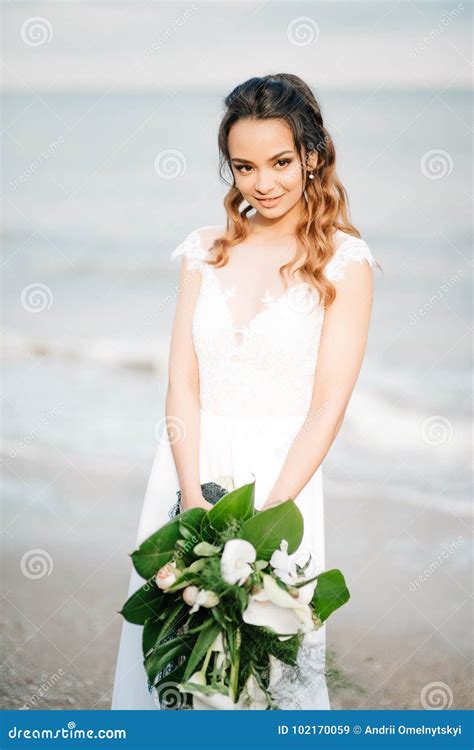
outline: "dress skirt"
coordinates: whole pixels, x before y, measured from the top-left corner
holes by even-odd
[[[216,414],[200,408],[200,483],[215,482],[231,489],[226,482],[232,481],[235,488],[255,480],[255,507],[259,509],[263,506],[279,474],[291,444],[305,420],[304,415],[270,417],[266,416],[253,417]],[[306,635],[296,668],[280,664],[271,657],[276,688],[273,692],[281,709],[330,709],[325,673],[325,648],[326,624],[319,629]],[[112,699],[111,709],[160,710],[160,705],[148,691],[146,674],[143,664],[142,639],[142,626],[123,621]],[[158,445],[145,495],[136,542],[137,547],[149,536],[170,520],[170,511],[176,501],[179,484],[170,443],[166,431]],[[309,552],[312,556],[311,573],[315,575],[325,570],[324,517],[321,465],[295,500],[304,518],[304,537],[294,559],[303,565]],[[128,597],[145,583],[132,567]]]

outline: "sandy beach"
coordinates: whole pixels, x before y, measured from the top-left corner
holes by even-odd
[[[21,458],[5,459],[4,568],[2,621],[4,676],[1,701],[3,709],[109,709],[122,617],[117,613],[126,598],[130,566],[127,554],[132,551],[148,474],[135,466],[118,463],[106,472],[59,454],[41,455],[25,451]],[[345,573],[352,599],[328,621],[328,685],[332,709],[419,709],[429,698],[433,683],[443,683],[442,696],[446,708],[461,709],[472,708],[472,648],[469,637],[469,527],[466,519],[385,500],[383,492],[363,499],[340,493],[328,470],[325,480],[326,527],[326,568],[339,567]],[[44,491],[29,502],[29,479],[44,484]],[[443,549],[450,550],[440,565],[433,565]],[[20,502],[16,478],[22,476],[22,496]]]

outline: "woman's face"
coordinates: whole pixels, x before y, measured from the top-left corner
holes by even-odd
[[[233,125],[228,135],[228,147],[236,186],[246,200],[256,211],[267,219],[280,218],[299,203],[306,183],[308,168],[301,162],[295,148],[292,131],[283,119],[260,120],[242,119]]]

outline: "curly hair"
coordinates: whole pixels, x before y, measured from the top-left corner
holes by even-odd
[[[299,270],[304,278],[318,289],[321,304],[326,308],[331,305],[336,295],[336,290],[324,274],[324,269],[335,253],[334,232],[339,229],[358,238],[362,236],[350,222],[348,216],[348,197],[345,189],[336,174],[336,159],[334,143],[324,125],[320,107],[310,87],[297,75],[282,73],[260,77],[254,77],[237,86],[224,100],[225,110],[218,132],[219,172],[223,181],[227,182],[223,171],[228,168],[233,178],[228,143],[229,132],[234,124],[241,119],[283,119],[292,131],[295,146],[303,164],[305,154],[316,151],[318,158],[313,181],[306,178],[304,207],[296,229],[297,251],[294,257],[279,269],[280,274],[296,265],[293,273]],[[207,261],[211,265],[220,267],[226,264],[230,247],[245,241],[251,231],[247,215],[253,208],[249,205],[240,210],[243,198],[234,181],[224,199],[227,222],[225,234],[213,241],[215,258]]]

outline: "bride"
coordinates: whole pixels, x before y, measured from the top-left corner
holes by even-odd
[[[225,198],[226,224],[193,229],[174,250],[171,257],[180,260],[179,292],[172,332],[164,427],[147,487],[137,538],[137,546],[171,518],[178,490],[181,512],[193,507],[212,508],[203,495],[204,484],[212,482],[229,491],[255,479],[255,507],[260,510],[293,498],[303,515],[305,528],[302,544],[293,557],[295,563],[311,554],[312,576],[325,569],[325,555],[322,465],[341,425],[364,358],[373,297],[372,268],[376,263],[365,241],[349,220],[346,191],[336,175],[334,143],[324,125],[319,106],[311,89],[296,75],[280,74],[247,80],[228,94],[218,136],[221,170],[227,167],[233,181]],[[281,709],[330,709],[325,672],[326,625],[306,635],[296,668],[272,660],[272,691]],[[141,645],[142,626],[123,622],[111,709],[160,709],[162,702],[155,692],[148,692]],[[129,596],[144,583],[132,569]],[[179,705],[179,692],[171,683],[168,687]]]

